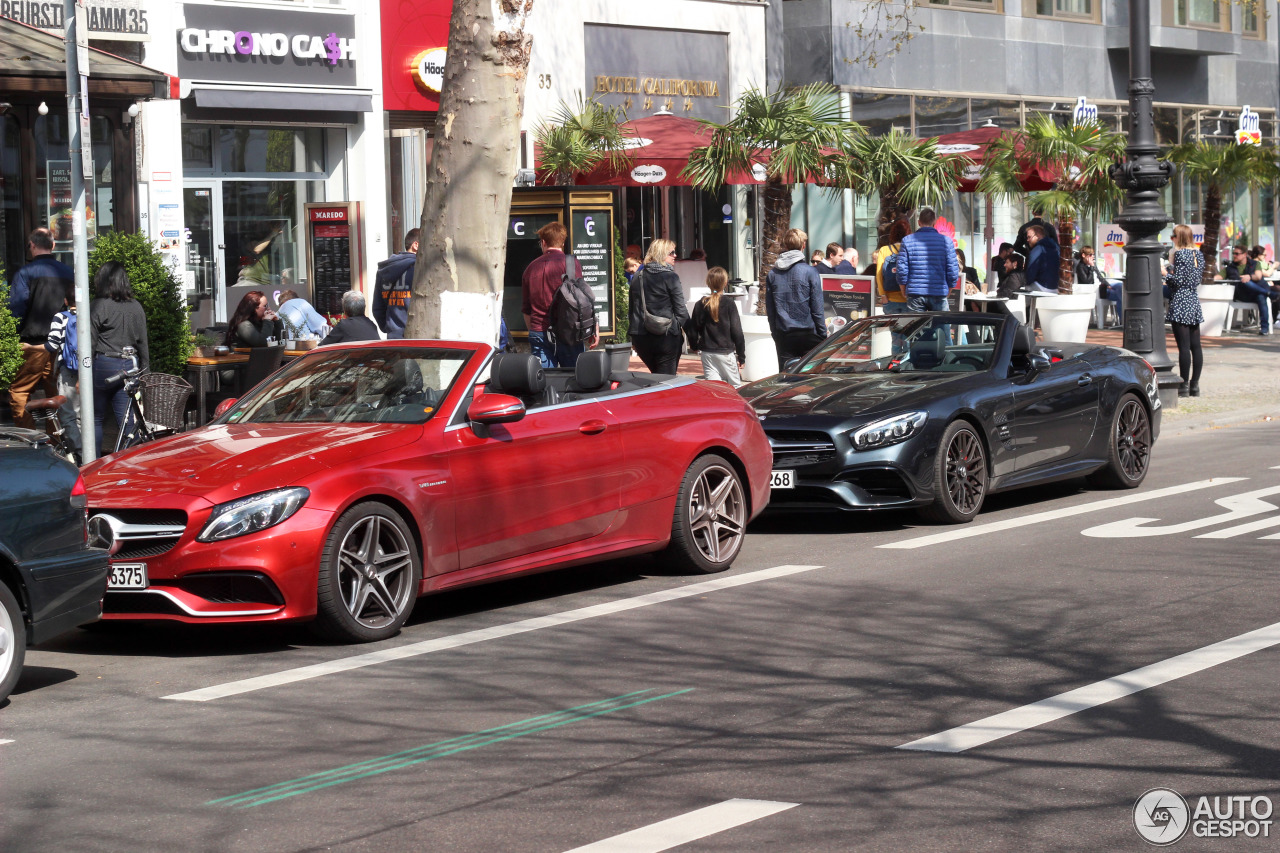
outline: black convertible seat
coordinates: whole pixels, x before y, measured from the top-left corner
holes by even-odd
[[[942,343],[940,336],[936,336],[932,339],[914,341],[910,346],[909,360],[911,367],[916,370],[928,371],[938,367],[942,361],[942,356],[939,350]]]
[[[1024,324],[1019,324],[1015,327],[1012,348],[1012,355],[1016,357],[1021,356],[1025,357],[1031,352],[1034,346],[1035,340],[1034,330]]]
[[[593,350],[581,354],[577,360],[573,377],[567,384],[564,400],[569,401],[607,395],[612,393],[610,377],[611,371],[611,361],[608,353],[603,350]]]
[[[506,394],[520,398],[527,408],[551,405],[558,401],[558,396],[553,388],[548,387],[545,373],[537,357],[529,353],[501,353],[495,355],[491,366],[488,387],[489,392]]]

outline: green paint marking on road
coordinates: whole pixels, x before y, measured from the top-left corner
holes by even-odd
[[[209,801],[206,805],[249,808],[317,790],[422,763],[438,758],[540,732],[690,692],[692,688],[648,697],[652,689],[640,690],[603,700],[434,743],[421,746],[327,771],[320,772],[234,795]]]

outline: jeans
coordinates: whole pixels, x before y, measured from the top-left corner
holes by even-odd
[[[93,358],[93,382],[95,437],[95,444],[99,455],[104,455],[103,440],[103,429],[107,407],[110,405],[120,432],[126,432],[132,423],[128,396],[123,389],[123,383],[118,384],[109,390],[106,381],[112,376],[133,366],[131,360],[98,355]]]
[[[548,331],[536,331],[530,330],[528,334],[531,351],[539,360],[543,368],[571,368],[575,367],[578,356],[585,352],[585,344],[581,343],[571,346],[551,342]]]
[[[1250,280],[1236,282],[1235,295],[1237,300],[1258,304],[1260,317],[1261,334],[1269,334],[1270,328],[1270,300],[1271,290],[1267,285]]]
[[[899,314],[908,312],[908,303],[889,301],[880,306],[884,315]]]
[[[906,305],[908,312],[917,313],[931,311],[944,311],[948,310],[948,300],[946,296],[927,296],[909,295]]]
[[[1119,283],[1108,283],[1106,293],[1106,299],[1114,304],[1118,321],[1123,325],[1123,284]]]
[[[825,339],[812,330],[802,329],[776,332],[772,335],[778,355],[779,369],[785,371],[788,362],[793,360],[802,358],[821,343]]]

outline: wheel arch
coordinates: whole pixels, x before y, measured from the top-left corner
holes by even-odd
[[[943,427],[944,432],[949,424],[956,421],[964,421],[972,427],[982,445],[985,456],[985,466],[989,477],[994,477],[994,461],[989,439],[986,430],[978,416],[972,412],[965,409],[956,413]]]
[[[737,454],[731,449],[723,445],[713,445],[703,449],[691,460],[690,465],[705,456],[712,455],[719,456],[729,463],[741,479],[744,485],[743,491],[747,504],[747,514],[750,519],[753,508],[749,476],[745,465]]]
[[[27,589],[21,574],[18,570],[15,562],[5,550],[0,550],[0,582],[10,589],[21,609],[24,621],[29,632],[32,613]]]
[[[353,507],[363,503],[380,503],[398,515],[409,529],[418,553],[423,575],[426,576],[426,552],[420,526],[414,514],[403,501],[392,495],[374,492],[356,496],[335,513],[326,537],[331,533],[341,517]],[[419,577],[419,586],[424,578]]]

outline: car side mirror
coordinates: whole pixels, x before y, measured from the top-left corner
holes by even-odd
[[[1034,352],[1028,355],[1028,363],[1030,370],[1033,374],[1045,371],[1051,366],[1052,362],[1050,357],[1042,352]]]
[[[790,373],[801,363],[802,359],[798,358],[793,358],[786,361],[781,371],[785,373]]]
[[[214,418],[220,417],[232,408],[239,400],[235,398],[230,398],[222,401],[218,404],[213,413]]]
[[[515,422],[521,420],[527,412],[522,401],[513,396],[496,393],[484,393],[475,398],[468,408],[467,413],[468,420],[474,424],[489,425]]]

